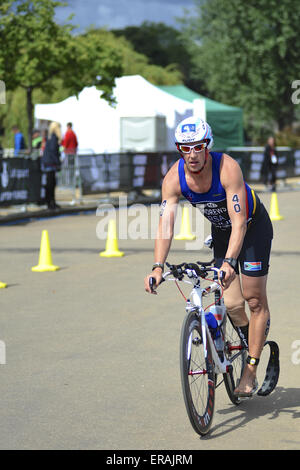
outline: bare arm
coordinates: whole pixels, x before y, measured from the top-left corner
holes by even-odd
[[[154,251],[154,263],[159,263],[164,264],[168,255],[170,248],[173,236],[177,205],[180,195],[180,186],[178,176],[177,163],[169,171],[164,179],[162,187],[162,203],[160,209],[159,221]],[[144,280],[145,289],[147,292],[151,292],[149,285],[149,278],[154,277],[156,281],[156,285],[158,285],[162,277],[162,270],[159,266],[150,273]]]
[[[225,257],[228,258],[237,258],[242,247],[247,228],[246,192],[242,172],[237,162],[226,154],[224,154],[220,173],[222,186],[223,186],[226,192],[228,214],[231,220],[232,229]],[[235,277],[234,271],[227,263],[223,263],[221,269],[229,273],[225,278],[225,286],[228,287],[230,283]],[[228,279],[228,285],[226,285]]]

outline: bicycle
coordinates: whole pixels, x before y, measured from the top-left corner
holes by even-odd
[[[173,280],[186,300],[186,315],[182,326],[180,344],[180,365],[182,389],[187,413],[192,426],[197,433],[203,436],[209,432],[213,419],[215,400],[215,390],[224,382],[228,397],[234,405],[240,404],[243,399],[235,395],[234,391],[240,380],[246,361],[247,349],[232,323],[224,305],[222,279],[224,273],[212,265],[213,259],[211,262],[183,263],[176,265],[166,264],[169,269],[163,276],[162,281]],[[279,374],[279,350],[277,344],[272,341],[268,341],[271,351],[270,357],[264,382],[257,394],[267,396],[276,386]],[[194,285],[189,298],[185,297],[176,281],[181,281]],[[203,299],[210,294],[214,294],[214,302],[206,308],[203,307]],[[150,288],[154,289],[155,278],[149,278]],[[222,374],[223,380],[217,384],[217,374]],[[201,286],[204,280],[212,283],[206,287]],[[208,278],[209,273],[213,273],[213,278]],[[213,322],[211,310],[215,313]],[[189,280],[184,280],[185,275]],[[172,280],[167,278],[173,276]]]

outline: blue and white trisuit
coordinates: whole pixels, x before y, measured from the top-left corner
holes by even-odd
[[[184,168],[185,162],[183,158],[179,159],[178,171],[181,190],[183,196],[194,206],[199,208],[203,214],[212,223],[212,234],[216,266],[220,267],[225,257],[231,232],[231,222],[227,208],[226,193],[220,181],[220,165],[223,153],[209,152],[212,159],[212,182],[209,191],[202,193],[196,193],[189,188],[186,181]],[[270,253],[273,234],[272,224],[267,211],[255,192],[245,182],[247,219],[247,230],[238,260],[242,273],[248,276],[262,276],[268,273]],[[237,264],[236,272],[238,273],[239,269]]]

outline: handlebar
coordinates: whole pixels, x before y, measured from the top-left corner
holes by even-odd
[[[223,286],[223,280],[225,276],[225,272],[220,270],[212,265],[214,261],[214,259],[209,262],[198,261],[195,263],[188,263],[184,262],[180,264],[176,265],[172,265],[166,262],[166,266],[170,269],[163,276],[160,284],[165,281],[168,276],[171,275],[176,279],[183,280],[185,274],[189,277],[199,278],[200,277],[204,279],[206,278],[209,272],[215,272],[219,273],[219,278]],[[151,277],[149,279],[149,285],[152,292],[154,292],[156,287],[156,283],[155,278]]]
[[[198,261],[195,263],[185,263],[185,262],[178,265],[171,265],[167,262],[166,264],[170,271],[173,276],[179,280],[183,279],[184,274],[188,274],[188,270],[194,271],[198,277],[205,278],[207,275],[209,271],[215,271],[218,269],[212,266],[214,259],[209,262],[204,262]]]

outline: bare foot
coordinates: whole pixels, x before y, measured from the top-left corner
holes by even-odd
[[[234,394],[241,397],[249,397],[253,395],[253,394],[257,389],[256,371],[256,367],[247,364],[245,367],[241,380],[237,388],[235,389]]]

